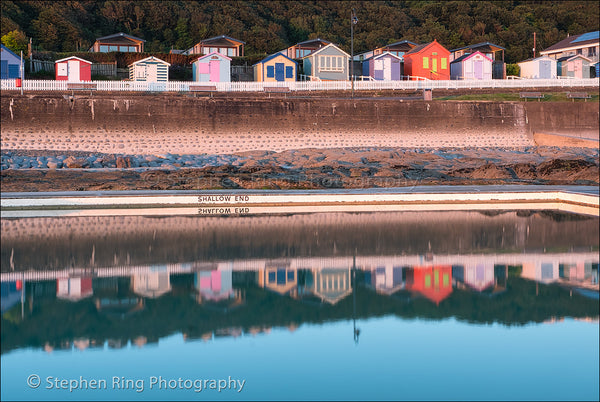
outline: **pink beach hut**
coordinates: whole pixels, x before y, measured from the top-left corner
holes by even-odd
[[[464,55],[456,59],[450,63],[451,80],[492,80],[492,68],[493,60],[482,53],[478,51]]]
[[[193,77],[193,81],[198,82],[231,82],[231,71],[230,66],[231,58],[216,52],[213,52],[207,55],[201,56],[192,63]]]

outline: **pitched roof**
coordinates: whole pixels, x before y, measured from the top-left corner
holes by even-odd
[[[7,47],[3,44],[2,43],[1,47],[3,50],[8,52],[17,58],[21,58],[19,57],[21,56],[17,55]]]
[[[341,52],[345,54],[349,59],[350,57],[350,55],[349,55],[341,49],[335,45],[331,43],[326,46],[322,47],[319,49],[313,52],[312,52],[308,55],[303,57],[302,59],[303,59],[314,56],[314,55],[323,51],[328,48],[333,47],[337,49]]]
[[[407,40],[404,40],[378,47],[378,49],[380,49],[392,47],[402,45],[408,45],[412,48],[413,48],[419,45],[418,44]]]
[[[600,42],[600,31],[591,32],[577,35],[570,36],[547,48],[540,52],[540,54],[563,49],[574,47],[583,47],[589,44],[598,43]]]
[[[419,45],[410,50],[409,52],[405,53],[405,55],[413,54],[417,53],[430,46],[434,44],[437,44],[443,48],[447,51],[447,49],[446,49],[434,39],[434,41],[424,44]]]
[[[490,58],[486,56],[482,53],[479,51],[477,51],[473,53],[468,53],[463,55],[456,59],[451,62],[451,64],[454,63],[463,61],[478,54],[483,56],[483,57],[491,62],[494,62]]]
[[[298,63],[294,60],[285,55],[283,52],[278,52],[268,56],[260,61],[254,64],[255,65],[259,64],[264,63],[278,56],[281,56],[291,61],[296,64]]]
[[[148,61],[154,61],[162,63],[167,65],[170,66],[171,64],[167,62],[157,58],[153,56],[151,56],[134,62],[129,65],[130,66],[140,63]]]
[[[487,47],[492,51],[502,50],[506,50],[505,48],[487,41],[488,42],[482,42],[477,44],[471,45],[466,46],[450,50],[450,52],[453,52],[465,49],[478,49]]]
[[[221,35],[219,36],[218,36],[202,40],[198,43],[203,44],[205,44],[213,42],[218,42],[219,40],[223,40],[235,42],[242,44],[245,44],[245,42],[237,39],[235,39],[225,35]]]
[[[364,61],[367,61],[373,59],[377,59],[386,56],[390,56],[394,58],[396,58],[401,61],[403,60],[402,57],[394,55],[388,51],[385,52],[380,54],[372,56],[368,58],[364,59]]]
[[[96,39],[96,41],[98,41],[110,39],[118,37],[124,37],[135,41],[146,42],[146,41],[140,38],[120,32],[121,33],[118,33],[102,37]]]
[[[530,58],[516,63],[518,64],[526,62],[535,61],[539,59],[544,59],[555,60],[545,55],[544,55],[534,58]]]
[[[55,61],[55,63],[57,63],[65,61],[72,59],[76,59],[89,64],[93,64],[93,63],[87,60],[85,60],[81,58],[75,56],[72,56],[58,60]]]
[[[198,58],[195,58],[193,62],[195,62],[202,59],[207,58],[214,55],[217,55],[230,61],[232,60],[231,58],[227,56],[217,52],[211,52],[211,53],[197,57]]]
[[[301,42],[298,43],[294,46],[309,44],[309,43],[318,42],[329,44],[333,43],[332,42],[318,38],[314,38],[316,39],[311,39]]]

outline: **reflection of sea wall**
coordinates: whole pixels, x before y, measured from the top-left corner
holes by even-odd
[[[133,265],[238,259],[351,255],[355,252],[359,255],[415,255],[428,253],[443,254],[529,250],[567,251],[572,249],[588,251],[599,243],[598,218],[580,217],[563,214],[552,216],[547,212],[521,216],[513,212],[493,215],[477,212],[426,212],[360,214],[332,213],[281,216],[203,217],[180,216],[157,218],[127,216],[105,217],[2,219],[1,271],[29,269],[62,269],[66,267]]]

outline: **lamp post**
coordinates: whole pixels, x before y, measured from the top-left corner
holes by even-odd
[[[354,62],[353,43],[354,25],[357,24],[358,20],[356,16],[355,9],[353,8],[351,12],[351,59],[350,63],[351,77],[351,96],[353,99],[354,93]]]

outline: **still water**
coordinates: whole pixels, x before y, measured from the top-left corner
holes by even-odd
[[[484,211],[474,212],[321,213],[262,216],[115,216],[3,219],[1,253],[2,318],[1,337],[1,399],[44,400],[198,400],[393,399],[422,400],[443,399],[598,400],[599,388],[598,218],[553,211]]]

